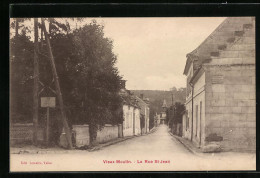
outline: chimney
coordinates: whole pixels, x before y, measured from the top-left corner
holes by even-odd
[[[141,95],[140,93],[140,97],[142,100],[144,95],[142,93]]]

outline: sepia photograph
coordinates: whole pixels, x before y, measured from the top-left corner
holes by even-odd
[[[10,172],[125,171],[256,171],[256,120],[255,17],[244,17],[74,17],[60,17],[10,18],[9,30],[10,100],[9,136],[10,146]]]

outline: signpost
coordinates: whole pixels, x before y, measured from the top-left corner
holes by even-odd
[[[44,18],[42,18],[42,28],[44,33],[48,48],[49,58],[50,56],[50,61],[52,69],[52,71],[54,79],[55,89],[57,93],[57,98],[58,100],[61,113],[61,116],[63,124],[64,129],[66,134],[66,138],[68,143],[68,148],[71,149],[73,148],[72,143],[71,136],[71,132],[69,127],[68,124],[65,111],[64,108],[63,100],[60,87],[59,81],[55,65],[54,58],[52,53],[52,49],[51,49],[49,36],[46,29],[45,25]]]
[[[50,107],[54,108],[56,105],[56,98],[54,97],[41,97],[41,107],[46,107],[47,109],[47,115],[46,130],[46,142],[48,146],[49,143],[49,109]]]

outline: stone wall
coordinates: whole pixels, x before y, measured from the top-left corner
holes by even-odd
[[[115,126],[108,124],[106,124],[100,131],[99,129],[97,133],[97,137],[96,139],[98,143],[104,143],[111,140],[118,138],[118,125],[113,125]]]
[[[219,139],[222,149],[227,150],[255,150],[256,144],[256,107],[255,84],[255,66],[250,64],[235,65],[218,66],[214,65],[208,67],[206,78],[206,116],[207,120],[206,125],[206,139],[208,143]],[[212,135],[216,135],[213,138]]]
[[[120,136],[119,133],[119,127],[120,126],[116,125],[105,124],[105,125],[102,129],[97,131],[97,135],[96,139],[97,143],[104,143],[111,140],[118,138]],[[73,131],[75,135],[75,141],[76,147],[81,147],[86,146],[90,144],[89,127],[89,125],[73,125]]]
[[[75,145],[76,147],[80,147],[84,146],[89,145],[90,141],[89,134],[89,125],[73,125],[73,131],[75,135],[74,134],[75,138]]]
[[[26,124],[22,124],[16,123],[18,124],[12,124],[10,128],[10,143],[11,145],[20,144],[30,143],[31,144],[33,140],[33,124],[31,123]],[[44,141],[44,133],[45,133],[43,128],[38,128],[37,135],[38,142],[39,141]]]

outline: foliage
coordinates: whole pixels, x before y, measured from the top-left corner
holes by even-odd
[[[12,21],[10,23],[10,27],[12,30],[13,28],[15,32],[14,36],[22,35],[26,35],[26,33],[28,37],[28,33],[32,32],[31,31],[31,30],[30,26],[24,24],[28,21],[32,19],[30,18],[14,18],[16,19],[12,19]]]
[[[11,115],[12,121],[19,122],[25,122],[27,119],[32,117],[32,111],[33,87],[33,53],[30,51],[33,51],[33,42],[30,41],[28,37],[24,35],[19,35],[10,40],[10,86],[11,98],[10,96],[11,102]]]
[[[74,103],[81,104],[83,108],[84,122],[93,122],[102,125],[109,122],[116,123],[121,122],[121,114],[118,118],[118,109],[121,108],[121,99],[118,93],[120,88],[120,77],[117,70],[114,65],[115,65],[117,59],[112,50],[113,47],[111,39],[104,38],[103,27],[95,22],[92,23],[77,30],[72,34],[73,54],[73,58],[69,58],[66,62],[69,73],[70,84],[73,88],[71,91],[71,100],[74,100]]]
[[[156,113],[159,114],[162,110],[162,106],[164,98],[165,99],[168,106],[172,105],[172,93],[173,95],[173,102],[178,102],[183,103],[185,102],[186,92],[186,88],[182,88],[176,89],[176,87],[173,87],[173,89],[169,91],[151,90],[132,90],[133,93],[138,96],[138,95],[143,94],[147,97],[149,98],[150,103],[149,108],[150,106],[150,127],[151,129],[154,123],[154,117]]]
[[[120,83],[121,78],[115,65],[117,58],[113,51],[113,41],[104,37],[103,26],[98,24],[94,20],[93,22],[73,31],[67,22],[62,24],[55,19],[49,18],[50,25],[49,26],[51,45],[58,75],[65,106],[70,124],[90,124],[92,140],[95,139],[95,133],[98,125],[102,127],[106,123],[117,124],[123,122],[123,114],[122,110],[121,99],[119,95]],[[13,106],[19,105],[21,112],[26,112],[29,117],[21,116],[32,121],[32,99],[33,82],[32,78],[33,72],[33,42],[23,33],[16,36],[10,40],[11,44],[10,47],[12,55],[10,59],[11,67],[11,95]],[[53,78],[47,51],[46,41],[41,37],[39,47],[40,47],[39,62],[40,81],[45,85],[55,89],[52,82]],[[49,90],[45,90],[39,95],[54,95]],[[11,113],[20,113],[14,109]],[[27,78],[29,82],[24,82]]]
[[[167,109],[167,119],[169,119],[169,126],[172,130],[172,132],[176,131],[176,128],[178,123],[182,123],[182,117],[184,110],[185,112],[185,108],[184,104],[182,104],[178,102],[176,102],[174,106]]]
[[[176,103],[175,104],[175,112],[174,119],[174,123],[182,123],[182,116],[184,110],[185,112],[185,108],[184,104],[182,104],[178,102]]]

